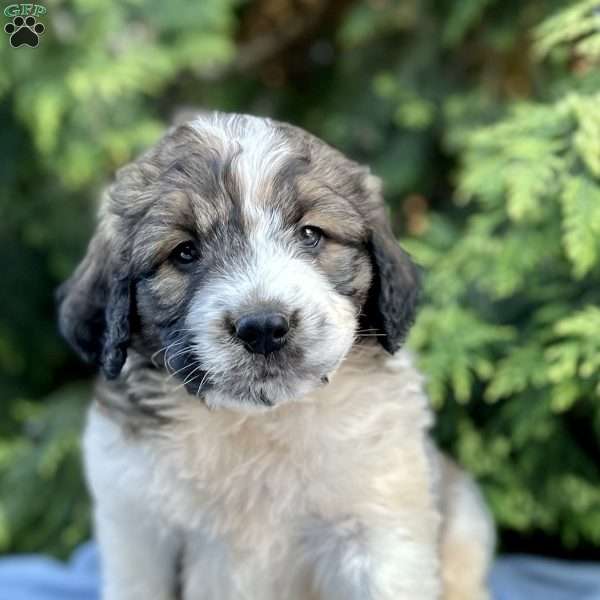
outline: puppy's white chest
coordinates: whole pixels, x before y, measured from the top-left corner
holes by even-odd
[[[89,480],[95,497],[98,521],[114,518],[121,526],[137,528],[143,520],[159,530],[157,543],[170,547],[164,561],[182,560],[183,600],[282,600],[310,600],[310,563],[317,540],[315,530],[323,531],[327,524],[317,524],[309,515],[324,498],[319,477],[313,465],[308,477],[308,466],[283,447],[245,448],[242,439],[225,451],[225,439],[220,440],[219,453],[210,450],[218,440],[208,436],[194,436],[193,443],[182,430],[177,430],[181,443],[175,443],[173,438],[152,438],[151,443],[128,440],[117,425],[96,410],[92,409],[85,438],[86,460]],[[253,437],[246,430],[241,436]]]
[[[257,547],[255,552],[248,550],[237,550],[225,540],[209,540],[200,532],[190,532],[186,546],[185,566],[183,570],[184,600],[213,600],[217,598],[225,600],[257,599],[266,600],[307,600],[311,598],[310,593],[309,557],[299,545],[293,547],[288,542],[284,545],[269,537],[266,529],[262,547]]]
[[[432,506],[430,468],[423,443],[430,417],[414,371],[381,370],[375,387],[371,387],[372,378],[348,368],[327,393],[259,415],[242,415],[229,411],[210,411],[196,401],[173,399],[172,423],[149,433],[131,434],[96,409],[92,409],[85,438],[87,472],[96,503],[96,515],[100,533],[125,528],[119,535],[132,540],[130,552],[148,553],[148,547],[165,554],[154,559],[171,568],[156,579],[165,582],[176,570],[176,557],[182,557],[186,600],[229,600],[254,599],[268,600],[363,599],[365,581],[371,581],[373,566],[379,559],[397,563],[430,560],[438,523]],[[394,591],[399,584],[392,571],[378,568],[377,585]],[[353,574],[342,577],[339,565],[352,565]],[[168,592],[155,600],[173,600]],[[341,589],[338,576],[351,587]],[[103,562],[109,553],[103,549]]]

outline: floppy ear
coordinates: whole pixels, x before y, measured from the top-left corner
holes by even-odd
[[[374,328],[383,335],[377,338],[386,351],[393,354],[401,346],[414,320],[420,292],[420,279],[418,270],[406,252],[402,250],[395,238],[388,223],[386,222],[372,231],[368,243],[373,269],[373,279],[364,310],[365,316],[368,326]]]
[[[129,276],[124,269],[117,269],[111,257],[111,250],[105,241],[101,231],[98,231],[90,243],[85,257],[73,274],[57,291],[57,298],[59,309],[59,326],[61,333],[82,359],[100,367],[108,379],[115,379],[119,374],[125,361],[130,337],[131,285]]]
[[[368,327],[377,329],[379,343],[391,354],[400,348],[415,318],[421,289],[419,272],[407,253],[401,248],[395,237],[385,210],[385,206],[381,192],[381,180],[368,173],[364,183],[372,208],[370,218],[371,228],[368,245],[373,271],[373,278],[363,311]]]

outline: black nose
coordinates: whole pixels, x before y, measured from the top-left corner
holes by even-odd
[[[244,342],[245,347],[251,352],[266,355],[274,352],[282,348],[285,344],[289,326],[287,319],[282,315],[278,313],[259,312],[243,316],[235,324],[235,334],[240,340]]]

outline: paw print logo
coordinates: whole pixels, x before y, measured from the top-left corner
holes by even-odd
[[[27,45],[33,48],[37,46],[39,42],[39,36],[43,34],[45,29],[44,25],[36,20],[32,15],[25,18],[20,16],[16,16],[11,23],[7,23],[4,28],[5,32],[10,35],[10,43],[12,47],[16,48],[23,45]]]

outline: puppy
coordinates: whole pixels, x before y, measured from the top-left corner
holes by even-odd
[[[59,292],[61,331],[78,353],[103,371],[90,412],[84,441],[87,476],[95,503],[95,524],[103,563],[103,600],[481,600],[486,597],[485,577],[494,541],[490,520],[473,482],[440,455],[427,437],[432,420],[421,378],[401,345],[412,321],[418,294],[418,273],[395,240],[386,216],[378,180],[367,170],[301,129],[267,119],[211,112],[172,129],[147,154],[121,170],[102,202],[97,230],[81,264]]]

